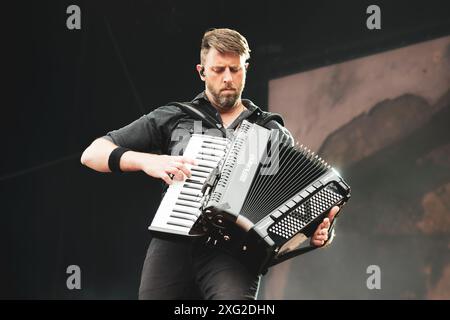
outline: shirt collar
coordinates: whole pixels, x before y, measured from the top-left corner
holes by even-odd
[[[203,99],[204,100],[208,102],[209,102],[206,96],[206,95],[205,91],[203,91],[197,95],[191,102],[195,102]]]

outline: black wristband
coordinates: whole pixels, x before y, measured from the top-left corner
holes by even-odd
[[[120,147],[115,148],[111,153],[108,160],[108,165],[111,172],[123,172],[120,167],[120,160],[124,152],[131,151],[131,150],[127,148],[118,146]]]

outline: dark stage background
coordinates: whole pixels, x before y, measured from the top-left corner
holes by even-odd
[[[194,68],[199,58],[200,40],[205,30],[214,27],[229,27],[239,30],[248,40],[252,51],[245,95],[264,109],[269,109],[269,81],[282,77],[371,55],[450,35],[449,1],[256,1],[59,1],[11,2],[2,6],[4,69],[1,133],[4,138],[0,167],[1,227],[0,299],[136,299],[141,269],[150,237],[147,227],[158,205],[161,183],[140,173],[114,175],[97,173],[81,165],[79,159],[83,150],[97,137],[132,121],[169,101],[188,101],[203,89]],[[448,130],[448,93],[436,117],[415,127],[415,133],[368,159],[344,156],[354,150],[343,147],[333,149],[329,141],[339,140],[339,131],[320,148],[344,168],[346,160],[352,163],[344,172],[354,181],[355,198],[350,201],[348,220],[343,212],[341,234],[344,241],[326,250],[299,257],[289,267],[281,266],[282,273],[271,272],[263,282],[260,298],[292,299],[333,298],[361,299],[450,298],[449,238],[450,234],[448,188],[449,167]],[[432,168],[434,177],[442,174],[444,187],[436,192],[444,217],[437,230],[423,224],[421,237],[373,237],[371,230],[384,227],[373,218],[374,208],[387,197],[395,204],[394,183],[419,169],[413,166],[396,174],[404,155],[415,159],[417,150],[418,162],[438,164]],[[366,286],[366,266],[378,263],[381,255],[382,289],[370,291]],[[409,211],[400,206],[389,214],[399,214],[398,218],[384,217],[392,236],[408,222]],[[381,30],[368,30],[366,9],[372,3],[381,7]],[[68,30],[66,7],[76,3],[81,9],[81,30]],[[78,265],[81,269],[81,290],[69,290],[66,285],[68,265]],[[358,193],[372,177],[387,171],[387,178],[365,193]],[[427,140],[445,148],[429,155],[420,146],[427,145]],[[352,228],[368,230],[366,239],[352,238]],[[374,253],[373,259],[358,258],[358,252],[365,252],[364,257],[371,257],[370,251],[378,246],[383,253]],[[450,46],[444,54],[443,69],[449,66]],[[412,275],[422,272],[423,281],[411,283]],[[421,170],[421,180],[410,183],[422,183],[430,172]],[[434,194],[424,200],[433,207]],[[383,269],[393,273],[383,281]],[[417,255],[413,240],[423,250]],[[374,131],[359,129],[369,136],[374,135]],[[407,265],[398,262],[412,256]],[[308,283],[294,280],[304,278],[307,273]],[[364,120],[353,128],[364,128]],[[302,261],[312,259],[303,267]]]

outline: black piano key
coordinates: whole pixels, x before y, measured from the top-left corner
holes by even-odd
[[[202,184],[204,183],[198,180],[194,180],[191,178],[189,178],[184,181],[186,182],[196,184],[204,185]]]
[[[197,202],[186,200],[179,199],[175,204],[177,205],[190,207],[194,208],[199,209],[201,203]]]
[[[202,197],[202,193],[197,192],[196,193],[194,189],[183,189],[180,193],[180,194],[193,196]]]
[[[215,151],[211,151],[206,149],[201,151],[198,153],[201,155],[215,156],[216,157],[222,158],[225,153],[226,152]]]
[[[212,171],[203,167],[196,166],[192,166],[190,170],[194,172],[202,172],[209,173]]]
[[[185,183],[183,186],[183,188],[188,188],[192,189],[201,190],[203,187],[203,185],[195,184],[189,184]]]
[[[202,142],[204,143],[202,144],[209,144],[221,146],[225,146],[229,143],[228,142],[219,140],[215,141],[206,140]]]
[[[211,144],[207,145],[206,144],[202,144],[201,148],[204,149],[219,150],[223,151],[227,148],[224,146],[216,146]]]
[[[197,155],[196,159],[199,160],[208,161],[212,162],[216,164],[217,163],[221,160],[221,158],[213,156],[205,155]]]
[[[181,194],[179,194],[178,199],[186,201],[190,201],[192,202],[199,203],[201,199],[201,198],[196,197],[191,195]]]
[[[210,173],[202,172],[191,172],[191,177],[197,178],[198,179],[202,179],[206,180],[206,177],[207,179]]]

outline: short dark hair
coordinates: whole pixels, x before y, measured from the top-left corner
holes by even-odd
[[[244,56],[247,61],[250,57],[250,49],[247,41],[245,37],[238,32],[234,30],[226,28],[221,28],[219,29],[213,29],[206,31],[202,39],[200,57],[201,64],[204,64],[205,57],[211,48],[214,48],[221,53],[231,52],[239,54],[239,56]]]

